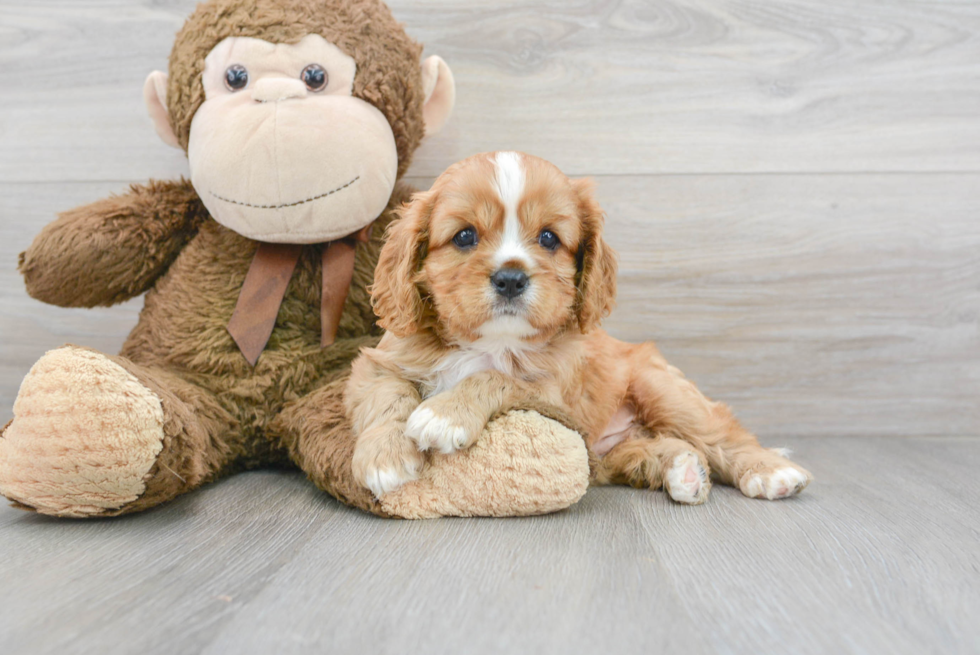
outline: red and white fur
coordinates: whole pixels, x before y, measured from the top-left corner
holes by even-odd
[[[387,331],[377,348],[364,350],[354,364],[345,402],[357,439],[352,468],[357,479],[379,496],[418,476],[427,449],[448,453],[471,446],[493,416],[529,397],[561,407],[579,423],[590,449],[601,457],[596,481],[665,489],[675,501],[696,504],[707,499],[711,475],[750,496],[777,499],[794,495],[808,485],[810,474],[787,459],[781,451],[763,448],[724,405],[708,400],[679,370],[668,364],[653,343],[629,344],[614,339],[597,327],[613,306],[616,289],[616,255],[602,238],[603,213],[594,198],[591,180],[571,180],[546,161],[522,153],[502,152],[476,155],[450,167],[427,192],[417,194],[391,226],[380,257],[372,299],[379,322]]]

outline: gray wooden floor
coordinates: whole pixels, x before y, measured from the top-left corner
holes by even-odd
[[[622,339],[655,339],[666,355],[710,394],[729,403],[767,445],[789,445],[818,479],[799,499],[769,505],[718,487],[705,507],[679,507],[659,493],[618,488],[592,490],[578,506],[554,516],[514,520],[383,521],[343,508],[293,473],[261,472],[238,476],[144,515],[105,521],[62,523],[0,507],[0,654],[146,652],[270,653],[613,652],[980,653],[980,482],[980,64],[980,4],[974,0],[566,0],[390,0],[396,16],[456,73],[459,105],[445,131],[422,146],[408,175],[421,188],[450,163],[481,150],[520,149],[550,159],[571,175],[597,177],[599,200],[608,212],[608,237],[621,254],[620,304],[606,326]],[[21,378],[44,351],[70,341],[115,353],[135,321],[140,301],[98,310],[62,310],[29,299],[14,268],[17,255],[56,212],[122,190],[131,182],[187,174],[185,157],[159,143],[142,108],[141,85],[149,70],[165,68],[172,37],[197,0],[0,0],[0,424],[6,423]]]
[[[571,510],[546,517],[499,520],[384,521],[344,507],[314,490],[298,473],[260,472],[237,476],[152,512],[116,520],[65,522],[0,508],[0,649],[6,655],[57,653],[688,653],[976,653],[980,648],[980,486],[974,473],[980,466],[980,442],[964,438],[808,438],[786,440],[818,479],[801,497],[778,503],[745,499],[731,488],[715,487],[706,506],[673,505],[663,493],[619,488],[593,489]]]

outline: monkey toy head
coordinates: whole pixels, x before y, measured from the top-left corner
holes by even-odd
[[[358,232],[381,214],[423,136],[439,130],[448,118],[454,102],[454,82],[448,66],[435,55],[421,62],[421,46],[410,39],[381,0],[210,0],[199,5],[177,36],[169,62],[169,75],[154,71],[146,81],[143,95],[159,136],[167,143],[187,151],[193,186],[216,222],[256,241],[299,244],[329,241]]]

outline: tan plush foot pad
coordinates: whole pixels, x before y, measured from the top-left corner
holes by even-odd
[[[558,423],[531,411],[513,411],[493,421],[471,448],[449,455],[434,453],[419,479],[385,495],[380,501],[383,510],[393,515],[411,519],[433,518],[441,516],[514,516],[543,514],[563,509],[577,502],[585,493],[589,484],[589,458],[582,436]],[[451,457],[452,466],[445,465]]]
[[[45,514],[73,517],[97,515],[115,509],[138,498],[145,490],[144,479],[162,448],[163,434],[163,412],[159,398],[144,386],[129,372],[99,353],[73,347],[65,347],[48,353],[37,362],[24,380],[13,408],[14,419],[0,439],[0,492],[9,499]]]

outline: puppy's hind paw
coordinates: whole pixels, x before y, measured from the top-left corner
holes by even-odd
[[[745,496],[755,498],[765,498],[771,500],[776,500],[791,497],[802,491],[812,479],[811,475],[806,471],[795,466],[785,466],[774,470],[764,471],[749,471],[742,476],[739,485],[740,489]]]
[[[664,486],[672,499],[678,503],[687,504],[701,504],[707,500],[711,484],[706,470],[694,452],[684,452],[674,457],[673,461],[664,476]]]

